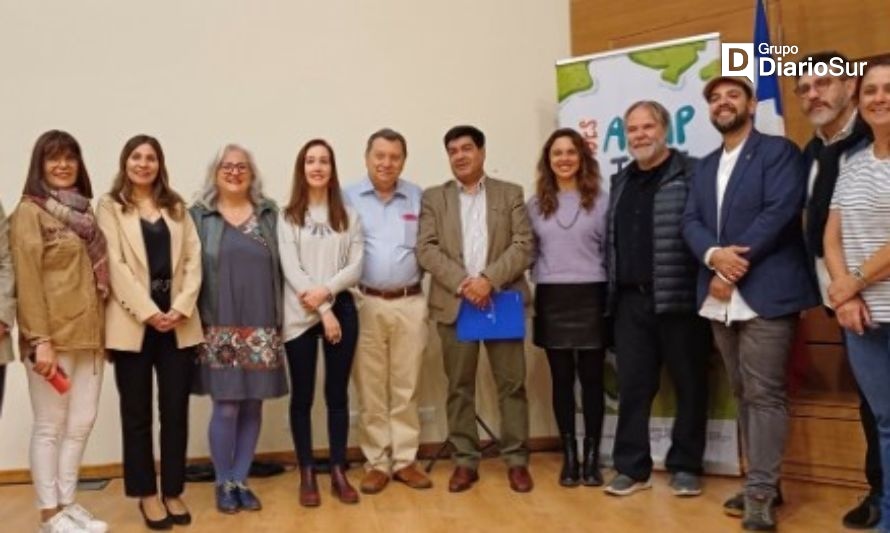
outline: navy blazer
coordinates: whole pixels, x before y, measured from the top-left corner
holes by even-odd
[[[819,298],[810,277],[802,232],[802,211],[806,196],[807,176],[800,150],[789,140],[752,130],[743,147],[726,187],[721,210],[719,232],[717,228],[716,181],[722,146],[701,160],[693,176],[683,220],[683,236],[700,263],[697,287],[697,300],[699,309],[706,298],[713,273],[704,263],[705,252],[712,247],[735,245],[751,247],[746,256],[750,264],[747,274],[737,283],[737,288],[750,307],[762,318],[771,319],[819,305]]]

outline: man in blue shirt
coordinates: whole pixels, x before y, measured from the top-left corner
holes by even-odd
[[[431,481],[416,465],[415,460],[419,444],[420,426],[417,401],[417,389],[428,332],[426,303],[420,284],[422,273],[416,258],[417,233],[422,192],[421,188],[400,178],[407,154],[406,140],[398,132],[385,128],[372,134],[368,140],[365,155],[368,176],[345,191],[347,199],[359,214],[364,229],[365,249],[363,270],[359,288],[364,295],[359,316],[361,326],[353,373],[360,403],[360,444],[367,461],[367,470],[360,487],[363,493],[372,494],[384,489],[391,477],[417,490],[432,487]]]

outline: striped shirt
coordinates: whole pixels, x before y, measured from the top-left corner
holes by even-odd
[[[890,159],[879,160],[874,156],[873,145],[853,155],[841,168],[830,209],[840,210],[843,248],[848,270],[859,266],[890,241]],[[863,290],[862,296],[870,311],[873,322],[890,323],[890,278],[876,282]]]

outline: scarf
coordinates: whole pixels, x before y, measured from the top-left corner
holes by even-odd
[[[90,209],[90,201],[73,189],[57,190],[46,188],[48,196],[43,198],[32,196],[27,197],[42,208],[49,214],[64,224],[84,242],[92,267],[97,290],[103,300],[109,296],[109,271],[107,251],[107,243],[104,235],[98,226],[94,215]]]
[[[813,187],[812,194],[806,208],[806,239],[810,255],[814,257],[824,257],[823,236],[828,217],[830,205],[839,172],[840,160],[844,153],[870,135],[870,129],[861,117],[857,117],[850,135],[846,138],[826,146],[820,137],[815,137],[807,144],[805,151],[813,160],[818,161],[818,168]]]

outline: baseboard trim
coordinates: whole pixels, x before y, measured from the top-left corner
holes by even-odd
[[[81,467],[80,474],[81,479],[94,479],[119,478],[123,476],[122,463],[110,463],[101,465],[90,465]],[[11,484],[26,484],[31,483],[30,470],[26,469],[0,471],[0,485]],[[285,465],[296,466],[294,451],[281,451],[263,452],[256,455],[256,460],[277,462]],[[528,445],[531,452],[538,452],[558,450],[560,445],[559,437],[535,437],[528,440]],[[442,447],[442,442],[430,442],[421,444],[418,451],[418,460],[431,460]],[[355,464],[364,461],[360,447],[350,447],[347,451],[347,458]],[[317,449],[314,454],[319,458],[329,458],[329,449]],[[209,457],[201,457],[189,458],[189,463],[209,462]],[[444,453],[440,460],[447,462],[449,456]],[[482,447],[486,446],[491,441],[481,441]],[[493,451],[492,456],[497,454]]]

